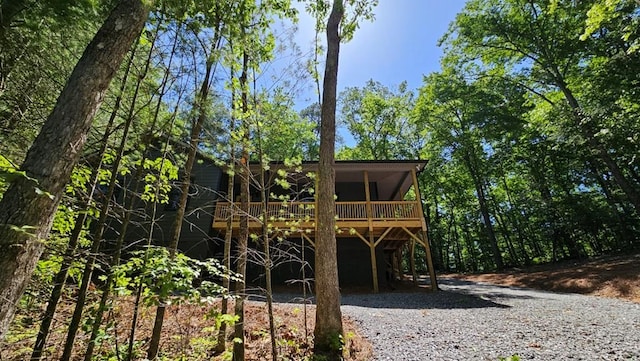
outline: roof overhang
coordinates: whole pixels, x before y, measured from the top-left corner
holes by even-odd
[[[397,160],[395,161],[335,161],[335,167],[336,181],[341,183],[364,182],[364,175],[366,171],[370,183],[371,182],[377,184],[379,199],[400,199],[409,189],[413,183],[413,179],[411,174],[414,169],[417,174],[425,168],[427,164],[427,160]],[[318,162],[303,162],[300,167],[303,175],[309,172],[317,172],[318,168]],[[279,169],[287,168],[280,162],[271,162],[269,170],[273,172]],[[250,166],[252,173],[259,172],[260,168],[260,164],[251,164]]]

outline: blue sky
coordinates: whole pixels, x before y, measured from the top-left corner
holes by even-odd
[[[342,45],[339,62],[338,90],[348,87],[363,87],[369,78],[378,81],[392,88],[406,80],[411,90],[421,87],[423,76],[439,69],[439,61],[443,51],[437,46],[438,39],[447,31],[449,23],[454,20],[455,16],[464,6],[465,0],[379,0],[379,4],[374,11],[376,17],[374,22],[363,21],[350,42]],[[311,42],[313,38],[313,22],[309,16],[301,12],[300,16],[298,40],[304,49],[306,41]]]
[[[465,0],[379,0],[379,4],[374,11],[376,19],[372,22],[362,21],[351,42],[341,45],[339,63],[338,92],[348,87],[363,87],[370,78],[393,89],[403,81],[407,81],[409,89],[418,89],[422,84],[423,76],[440,69],[440,60],[443,50],[437,46],[437,42],[448,29],[449,25],[464,6]],[[314,22],[301,6],[296,41],[303,51],[313,49]],[[313,86],[309,86],[308,91],[297,97],[296,108],[300,110],[318,100]],[[346,129],[338,129],[345,145],[354,146],[354,141]],[[321,79],[323,70],[321,67]]]

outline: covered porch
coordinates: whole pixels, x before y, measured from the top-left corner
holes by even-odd
[[[364,243],[369,250],[373,292],[379,292],[379,267],[393,273],[395,277],[401,277],[403,252],[409,252],[410,270],[416,283],[417,279],[415,252],[417,244],[424,247],[426,256],[424,261],[429,271],[432,291],[437,289],[436,281],[421,203],[417,180],[417,173],[425,163],[407,162],[341,162],[336,164],[336,192],[338,199],[336,203],[336,236],[338,243],[355,238]],[[270,201],[265,205],[260,202],[250,202],[248,212],[250,233],[260,234],[265,221],[270,232],[284,238],[302,237],[315,248],[316,231],[316,205],[314,201]],[[217,202],[213,221],[213,229],[222,236],[231,231],[234,238],[239,234],[240,218],[239,202]],[[380,266],[376,251],[389,255],[390,259]],[[407,193],[412,187],[416,200],[404,200]]]

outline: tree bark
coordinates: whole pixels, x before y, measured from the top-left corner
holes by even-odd
[[[484,187],[484,181],[478,171],[478,169],[471,154],[467,151],[465,151],[465,162],[472,178],[476,191],[480,209],[492,252],[492,256],[497,270],[501,270],[504,268],[504,264],[502,256],[491,220],[491,216],[487,202],[486,193]]]
[[[114,192],[118,182],[117,180],[118,172],[126,147],[128,137],[134,117],[133,111],[138,93],[139,87],[142,77],[138,77],[138,86],[133,96],[132,102],[129,113],[123,125],[123,132],[116,153],[116,157],[113,162],[110,176],[108,189],[104,197],[102,206],[100,212],[100,216],[93,234],[93,238],[90,252],[86,261],[74,311],[68,330],[67,336],[61,360],[65,361],[71,358],[72,350],[75,343],[75,337],[80,325],[87,294],[92,280],[92,275],[103,238],[112,204]]]
[[[327,56],[326,60],[323,87],[323,96],[321,108],[321,133],[320,152],[318,168],[317,213],[317,232],[315,257],[316,293],[317,302],[316,321],[314,332],[314,352],[319,355],[325,355],[332,359],[339,359],[341,350],[337,346],[343,331],[340,304],[340,296],[337,263],[337,248],[335,234],[335,171],[334,167],[335,161],[336,94],[340,43],[339,28],[344,12],[342,0],[334,0],[331,13],[327,25]]]
[[[237,272],[241,276],[241,280],[236,281],[235,291],[237,296],[234,309],[237,320],[234,326],[234,338],[242,342],[234,342],[233,347],[233,361],[245,361],[244,314],[244,302],[246,295],[246,276],[247,252],[249,233],[249,209],[250,185],[249,154],[248,145],[249,129],[247,117],[249,108],[248,103],[248,66],[249,58],[248,53],[244,50],[243,57],[242,73],[239,80],[241,90],[242,114],[242,126],[244,129],[244,133],[242,141],[242,152],[240,162],[240,219],[238,241]]]
[[[70,175],[79,158],[94,116],[100,105],[111,80],[115,74],[131,44],[137,38],[145,23],[150,9],[140,0],[121,0],[112,12],[89,45],[74,69],[59,97],[57,103],[30,149],[21,168],[30,178],[22,177],[12,182],[0,202],[0,290],[3,299],[0,305],[0,339],[6,333],[15,311],[15,306],[25,289],[44,247],[43,241],[48,235],[56,209]],[[37,188],[47,191],[50,196],[39,194]]]
[[[234,216],[233,211],[235,209],[234,188],[236,161],[236,146],[231,136],[229,148],[230,167],[233,171],[229,172],[227,190],[227,200],[229,203],[229,207],[232,211],[228,214],[224,244],[223,261],[225,271],[230,276],[231,270],[231,246],[233,239],[233,220]],[[217,343],[215,349],[215,353],[221,353],[225,351],[226,347],[227,322],[223,322],[218,331]],[[227,314],[229,309],[227,297],[223,297],[221,301],[221,314]],[[233,115],[230,119],[229,134],[233,134],[235,130],[236,119]],[[225,289],[230,291],[230,277],[225,277],[222,281]],[[234,106],[236,93],[233,89],[231,95],[231,105]],[[232,68],[231,70],[231,80],[235,76]]]
[[[122,95],[133,59],[134,53],[132,51],[121,85],[116,101],[101,141],[101,147],[98,153],[101,160],[96,168],[94,168],[90,177],[91,183],[90,192],[86,201],[80,208],[85,211],[76,216],[74,228],[70,236],[61,267],[54,279],[54,284],[41,324],[32,353],[31,360],[40,360],[42,355],[57,306],[62,294],[62,291],[66,282],[69,270],[73,262],[79,240],[88,216],[86,211],[90,209],[93,200],[93,196],[98,182],[98,175],[102,167],[102,159],[108,147],[108,141],[112,131],[113,124],[120,106]]]
[[[107,278],[105,282],[99,305],[95,312],[91,333],[84,356],[84,361],[91,361],[102,322],[102,318],[109,299],[114,278],[113,268],[119,265],[120,260],[128,226],[135,201],[135,196],[131,195],[129,202],[124,207],[126,214],[124,217],[121,230],[115,248],[115,253],[111,260]],[[137,100],[142,84],[148,73],[154,51],[157,38],[157,33],[153,38],[142,73],[138,75],[127,118],[129,124],[133,119]],[[129,70],[134,59],[136,47],[132,50],[127,70]],[[126,78],[124,78],[119,97],[120,100],[126,84]],[[116,171],[122,157],[118,156],[115,165],[114,172]],[[127,131],[123,136],[123,146],[120,152],[124,151],[124,147]],[[152,126],[150,131],[153,131],[157,118],[157,112]],[[139,179],[133,182],[137,188]],[[136,178],[140,176],[141,170],[136,173]],[[144,164],[145,156],[141,160],[141,164]]]

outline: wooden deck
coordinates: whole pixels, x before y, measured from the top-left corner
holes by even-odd
[[[336,225],[338,229],[336,233],[336,238],[363,238],[366,243],[372,237],[386,249],[396,249],[421,231],[425,229],[420,204],[414,201],[360,201],[358,202],[336,202]],[[287,237],[294,237],[303,234],[312,244],[315,237],[316,228],[315,217],[315,202],[269,202],[265,213],[261,202],[251,202],[249,208],[249,228],[254,232],[260,232],[265,218],[270,231],[278,232]],[[241,213],[237,203],[233,205],[227,202],[219,202],[216,206],[213,225],[214,229],[222,234],[226,233],[228,220],[231,219],[232,232],[236,235],[239,229],[239,221]]]
[[[381,249],[393,253],[393,270],[399,270],[402,262],[402,254],[405,249],[410,252],[409,259],[414,281],[417,285],[417,276],[415,262],[415,253],[416,243],[425,247],[425,258],[430,275],[432,291],[438,290],[426,230],[426,223],[423,216],[421,203],[417,201],[371,201],[368,172],[364,170],[363,175],[366,201],[336,202],[336,238],[358,238],[369,248],[370,254],[373,288],[374,292],[379,292],[376,251]],[[260,235],[265,224],[272,236],[287,238],[303,238],[315,248],[316,230],[316,204],[312,202],[269,202],[265,208],[261,202],[250,202],[248,213],[250,233]],[[224,236],[229,228],[235,238],[239,234],[240,217],[243,213],[239,208],[239,203],[217,202],[212,226],[215,231]],[[412,178],[417,200],[420,198],[415,168],[408,173]]]

